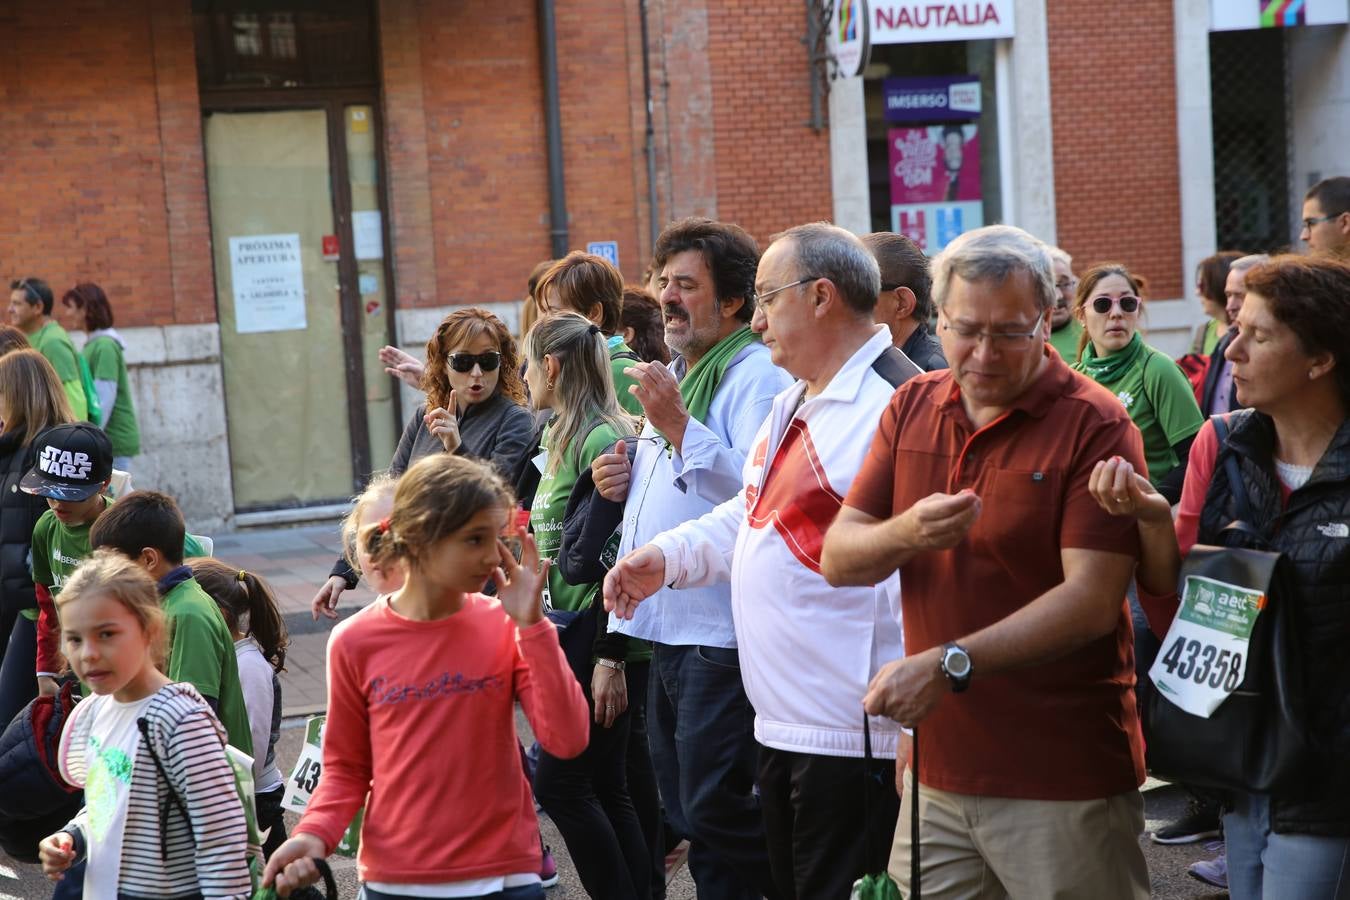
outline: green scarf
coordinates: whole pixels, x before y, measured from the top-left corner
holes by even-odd
[[[1128,345],[1120,350],[1103,357],[1096,356],[1095,346],[1089,340],[1079,361],[1073,367],[1099,383],[1106,384],[1115,382],[1125,370],[1135,365],[1146,350],[1140,334],[1137,330]]]
[[[689,415],[701,422],[705,421],[714,396],[732,361],[742,349],[760,339],[746,324],[718,342],[688,371],[680,383],[680,391]]]

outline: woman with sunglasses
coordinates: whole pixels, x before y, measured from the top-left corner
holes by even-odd
[[[1121,264],[1102,264],[1086,273],[1079,284],[1073,314],[1085,329],[1080,339],[1078,360],[1073,367],[1116,394],[1142,433],[1149,481],[1174,505],[1180,497],[1190,446],[1203,421],[1191,387],[1183,372],[1169,356],[1145,344],[1138,329],[1142,307],[1140,282]]]
[[[525,408],[524,384],[520,378],[516,344],[504,322],[485,309],[469,307],[447,315],[428,342],[420,386],[427,394],[407,423],[388,468],[389,475],[399,476],[418,460],[433,453],[456,453],[491,463],[500,475],[510,480],[534,435],[534,418]],[[355,587],[359,576],[340,558],[312,603],[312,614],[334,618],[339,594]]]

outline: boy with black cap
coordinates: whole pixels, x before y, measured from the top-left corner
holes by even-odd
[[[34,528],[31,553],[34,584],[40,612],[37,627],[37,676],[40,693],[54,695],[58,689],[57,676],[64,664],[60,648],[60,631],[54,601],[66,579],[90,553],[89,531],[93,523],[113,501],[103,493],[111,480],[113,455],[110,441],[103,431],[87,422],[55,426],[43,432],[36,441],[36,463],[19,484],[23,491],[46,498],[49,510],[41,516]],[[190,537],[185,542],[185,553],[204,556],[201,546]]]

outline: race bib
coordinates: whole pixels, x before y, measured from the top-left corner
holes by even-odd
[[[1263,591],[1230,584],[1202,576],[1188,574],[1184,582],[1179,610],[1170,627],[1159,654],[1148,674],[1158,689],[1175,705],[1194,715],[1207,718],[1242,684],[1246,671],[1250,638],[1258,616],[1267,603]]]
[[[312,716],[307,720],[305,740],[294,768],[286,783],[286,788],[283,798],[283,808],[297,813],[305,810],[313,793],[317,786],[322,770],[322,730],[327,717],[321,716]]]

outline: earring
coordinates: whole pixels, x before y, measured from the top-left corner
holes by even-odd
[[[547,381],[546,384],[546,388],[551,391],[555,389],[555,381]]]

